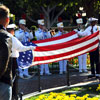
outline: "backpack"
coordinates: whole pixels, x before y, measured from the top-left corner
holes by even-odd
[[[8,63],[11,55],[12,41],[12,39],[10,33],[9,33],[5,30],[1,29],[0,32],[0,78],[3,76],[6,71],[8,67]]]

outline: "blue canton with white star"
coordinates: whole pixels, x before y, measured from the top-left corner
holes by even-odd
[[[23,52],[19,52],[19,56],[17,60],[18,64],[19,67],[23,69],[28,68],[32,63],[33,59],[33,55],[32,50],[30,50]],[[30,42],[23,42],[21,43],[25,46],[36,46],[34,43]]]

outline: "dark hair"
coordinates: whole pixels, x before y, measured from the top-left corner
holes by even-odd
[[[9,11],[10,13],[9,9],[10,8],[8,8],[4,5],[0,5],[0,19],[6,18],[9,17]]]

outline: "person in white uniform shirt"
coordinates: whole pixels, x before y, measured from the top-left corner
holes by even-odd
[[[19,30],[15,31],[15,37],[19,39],[17,40],[20,40],[22,42],[26,42],[32,39],[33,39],[33,35],[32,32],[30,32],[28,28],[26,26],[26,20],[24,19],[20,19],[19,22]]]
[[[67,73],[66,72],[67,60],[63,60],[59,61],[59,74]],[[57,25],[58,29],[58,33],[53,36],[55,37],[60,36],[64,34],[63,26],[64,28],[63,22],[59,22]]]
[[[33,36],[32,32],[29,32],[29,31],[25,25],[26,25],[26,20],[24,19],[20,19],[19,22],[19,30],[15,31],[15,37],[20,41],[23,43],[24,43],[31,40],[32,38],[33,40]],[[22,70],[23,69],[19,68],[19,76],[22,77],[24,76],[29,77],[30,76],[28,72],[28,69],[27,68]]]
[[[91,52],[90,53],[90,57],[91,71],[91,75],[89,75],[89,78],[94,77],[96,76],[97,78],[100,77],[100,71],[99,58],[99,46],[95,51]],[[78,35],[84,36],[88,36],[98,31],[100,31],[100,27],[96,25],[98,20],[97,18],[92,18],[92,17],[88,19],[90,24],[91,25],[84,30],[86,31],[80,32],[82,31],[78,31]],[[96,65],[96,70],[95,67],[95,63]]]
[[[86,62],[87,58],[87,54],[83,54],[83,55],[78,56],[79,68],[79,72],[87,72],[87,67]],[[83,25],[82,27],[83,22],[82,18],[78,18],[76,21],[77,23],[77,27],[79,27],[75,30],[83,32],[84,30]],[[81,38],[81,37],[80,36],[80,38]]]
[[[23,46],[21,42],[15,37],[12,37],[12,56],[11,54],[12,60],[12,69],[13,79],[15,77],[16,73],[16,69],[18,69],[17,61],[18,55],[19,57],[19,52],[30,50],[32,50],[36,48],[33,46]],[[16,25],[14,24],[9,24],[7,27],[7,31],[13,35],[14,36]],[[17,94],[18,95],[17,91],[17,87],[16,86],[18,85],[15,85],[19,83],[16,83],[16,77],[13,83],[12,94],[13,92],[13,98],[16,98]]]
[[[38,27],[39,27],[37,31],[35,31],[35,35],[37,39],[37,40],[41,40],[49,38],[51,38],[51,36],[50,32],[48,32],[44,25],[44,19],[39,19],[38,22]],[[51,74],[49,70],[48,64],[41,64],[40,67],[40,75],[46,74],[47,75],[51,75]]]

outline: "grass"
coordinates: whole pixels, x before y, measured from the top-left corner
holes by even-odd
[[[58,91],[55,93],[63,93],[67,95],[74,94],[76,94],[78,96],[82,96],[86,94],[89,94],[89,97],[98,97],[100,100],[100,90],[98,91],[96,91],[96,90],[98,86],[98,84],[93,84],[95,85],[90,85],[78,87],[74,87],[69,89],[67,89],[63,91]],[[35,96],[24,100],[36,100],[34,99],[38,98],[38,96],[41,96],[40,95],[36,96]],[[50,95],[47,93],[45,94],[43,95]]]

